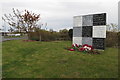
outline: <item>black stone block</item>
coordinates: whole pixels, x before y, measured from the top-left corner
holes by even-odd
[[[103,14],[94,14],[93,17],[93,26],[104,25],[106,25],[106,13],[101,13]]]
[[[104,44],[105,40],[105,38],[93,38],[93,48],[98,49],[103,49],[104,51],[105,48],[105,44],[104,46],[105,42]]]
[[[82,29],[82,37],[92,37],[92,26],[83,26]]]

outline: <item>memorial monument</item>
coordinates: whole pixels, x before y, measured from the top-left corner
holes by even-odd
[[[105,49],[105,45],[106,31],[106,13],[103,13],[99,14],[92,14],[88,15],[76,16],[73,17],[73,44],[83,45],[86,44],[91,45],[94,47],[92,48],[99,49]]]

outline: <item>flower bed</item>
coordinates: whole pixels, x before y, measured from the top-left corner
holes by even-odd
[[[77,51],[85,53],[94,54],[100,54],[100,51],[99,53],[96,49],[95,51],[94,49],[91,45],[85,44],[81,46],[81,45],[74,44],[70,47],[65,48],[70,51]]]

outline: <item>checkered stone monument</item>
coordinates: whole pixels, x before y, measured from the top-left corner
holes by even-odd
[[[88,15],[78,16],[74,16],[73,19],[73,26],[74,24],[73,29],[73,44],[83,45],[86,44],[91,45],[94,47],[92,48],[99,49],[105,49],[105,45],[106,31],[106,13],[103,13],[99,14],[94,14]]]

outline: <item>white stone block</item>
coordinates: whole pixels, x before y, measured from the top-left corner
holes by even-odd
[[[82,16],[75,16],[73,19],[73,26],[76,27],[82,26]]]
[[[82,37],[73,37],[73,44],[83,45],[82,44]]]
[[[93,32],[92,35],[93,33],[93,38],[106,38],[106,26],[93,26]]]

